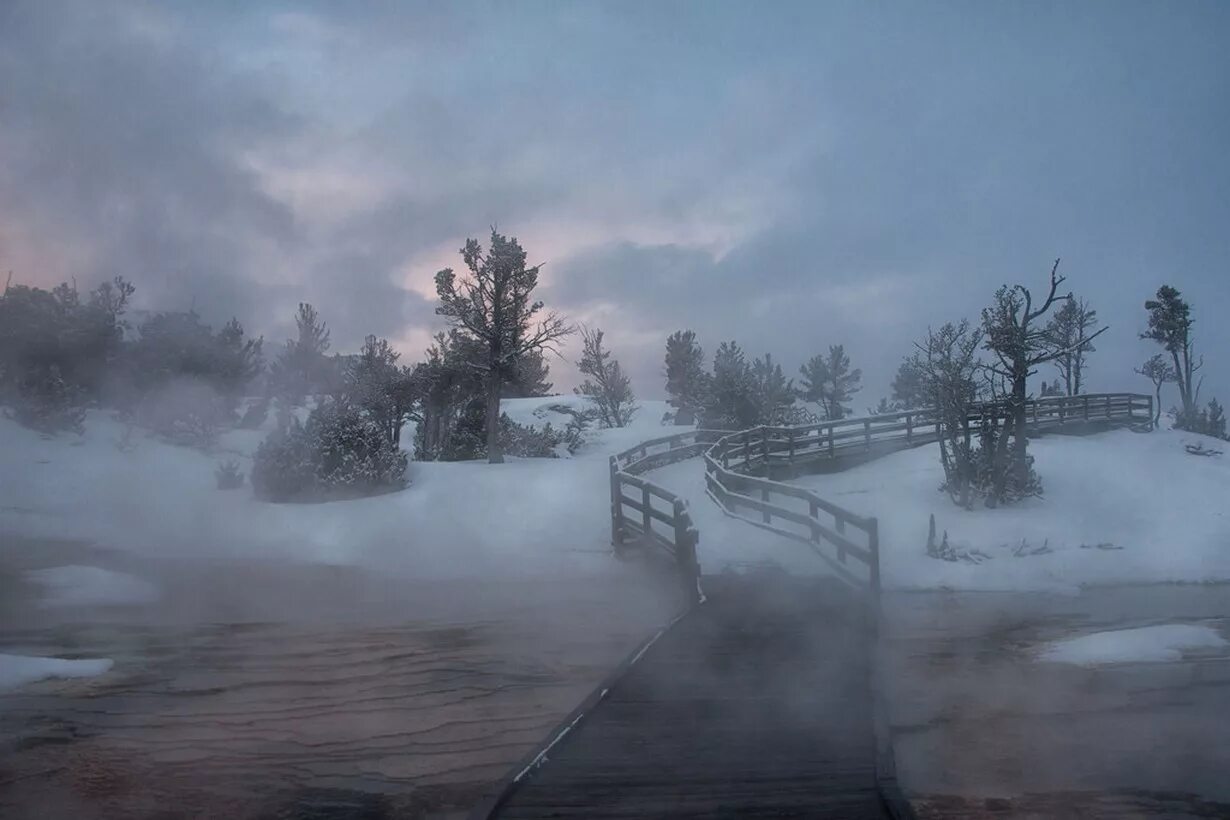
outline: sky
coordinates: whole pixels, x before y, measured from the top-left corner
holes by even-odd
[[[1230,112],[1230,4],[1215,2],[934,2],[515,2],[487,3],[168,2],[0,1],[0,269],[16,282],[47,285],[74,278],[83,286],[120,274],[137,284],[137,309],[195,309],[219,325],[232,315],[276,343],[289,334],[297,302],[313,302],[331,327],[335,350],[354,350],[368,333],[390,338],[412,363],[437,329],[433,275],[443,267],[462,268],[459,250],[468,236],[484,240],[492,226],[518,238],[542,271],[541,298],[573,320],[601,328],[643,397],[661,397],[664,338],[675,329],[693,328],[710,355],[721,340],[735,339],[753,356],[769,352],[790,371],[831,344],[843,343],[866,380],[856,404],[875,405],[900,360],[929,327],[976,315],[1002,283],[1043,289],[1053,260],[1108,327],[1090,360],[1090,390],[1149,389],[1131,369],[1155,350],[1138,336],[1146,321],[1142,303],[1164,282],[1178,287],[1193,305],[1198,349],[1207,356],[1205,395],[1230,396]],[[575,342],[552,367],[557,390],[575,385]]]

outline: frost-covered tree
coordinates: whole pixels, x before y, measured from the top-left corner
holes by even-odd
[[[416,398],[416,387],[410,371],[397,364],[400,354],[393,350],[387,340],[368,335],[357,358],[350,362],[345,377],[346,395],[374,421],[394,446],[399,446],[401,428],[409,418]]]
[[[544,306],[542,302],[532,300],[532,294],[538,283],[539,266],[526,267],[526,254],[515,238],[507,238],[492,229],[487,250],[474,239],[468,239],[461,252],[468,274],[460,280],[451,268],[439,271],[434,279],[440,304],[435,311],[449,320],[451,325],[479,340],[484,356],[469,364],[483,372],[486,392],[485,421],[488,461],[494,464],[503,462],[499,436],[500,397],[504,386],[514,375],[518,361],[530,352],[552,349],[557,342],[573,332],[573,328],[552,311],[538,318]]]
[[[1195,381],[1195,373],[1203,366],[1203,357],[1195,355],[1190,305],[1181,297],[1180,291],[1168,285],[1164,285],[1156,292],[1156,298],[1145,302],[1145,307],[1148,312],[1148,328],[1140,337],[1159,343],[1170,356],[1182,406],[1176,425],[1182,429],[1189,429],[1197,416],[1200,384]]]
[[[270,366],[270,385],[274,394],[287,406],[301,406],[306,396],[323,392],[331,385],[331,366],[326,354],[330,346],[330,332],[314,307],[308,303],[300,303],[295,319],[296,327],[296,338],[287,340],[282,351]]]
[[[830,346],[828,355],[818,354],[800,368],[801,380],[800,398],[818,404],[826,420],[836,420],[846,417],[851,412],[848,404],[861,387],[861,370],[857,368],[851,369],[849,356],[845,353],[843,345]]]
[[[434,345],[428,348],[426,360],[414,368],[413,377],[420,400],[415,418],[418,423],[415,444],[416,458],[422,460],[464,460],[486,456],[484,373],[469,364],[485,355],[477,340],[457,330],[436,334]]]
[[[550,395],[554,384],[549,379],[549,366],[543,351],[530,351],[520,358],[515,365],[511,379],[504,387],[503,398],[520,398],[541,397]]]
[[[708,383],[708,375],[704,369],[704,352],[696,340],[696,334],[691,330],[681,330],[672,334],[667,338],[664,370],[668,402],[675,410],[675,424],[692,424],[704,404]]]
[[[1037,484],[1027,452],[1027,381],[1038,365],[1055,361],[1075,347],[1084,347],[1107,328],[1083,335],[1062,348],[1040,322],[1056,303],[1071,300],[1072,294],[1061,295],[1058,288],[1067,278],[1057,274],[1058,258],[1052,267],[1047,295],[1041,304],[1035,305],[1031,291],[1020,284],[998,288],[991,306],[982,311],[984,346],[996,356],[997,364],[988,365],[991,372],[1005,379],[1009,387],[1005,400],[1004,432],[998,439],[991,463],[994,479],[991,500],[996,503],[1031,492]]]
[[[751,367],[751,397],[755,412],[755,424],[779,424],[784,423],[795,398],[793,382],[785,378],[780,364],[773,363],[772,354],[767,354],[763,357],[755,359]]]
[[[1168,362],[1164,354],[1158,353],[1152,356],[1141,365],[1135,368],[1135,372],[1149,379],[1154,387],[1155,395],[1153,423],[1156,425],[1160,420],[1161,408],[1161,391],[1164,384],[1176,382],[1176,372],[1172,364]]]
[[[758,415],[753,396],[753,380],[751,370],[744,353],[734,340],[720,344],[714,356],[712,376],[705,397],[704,421],[706,426],[715,429],[739,430],[753,426],[757,423]]]
[[[932,398],[928,385],[928,375],[921,367],[914,356],[908,356],[899,366],[892,383],[892,404],[896,409],[905,410],[929,407]]]
[[[1046,327],[1049,345],[1060,353],[1052,362],[1061,375],[1065,395],[1077,395],[1083,392],[1083,377],[1087,364],[1087,355],[1096,350],[1091,342],[1087,341],[1097,324],[1097,312],[1084,300],[1069,297],[1053,314]]]
[[[947,323],[937,331],[930,331],[910,361],[910,369],[920,376],[927,397],[926,404],[935,410],[940,433],[939,446],[945,481],[943,488],[957,504],[971,508],[979,486],[979,463],[973,440],[970,419],[972,407],[978,396],[977,374],[981,371],[977,352],[983,336],[964,319],[960,324]]]
[[[585,396],[593,402],[604,427],[624,427],[630,422],[638,408],[630,382],[620,365],[603,346],[604,334],[602,330],[582,327],[581,331],[583,343],[582,358],[577,364],[580,372],[588,377],[576,390],[577,394]]]

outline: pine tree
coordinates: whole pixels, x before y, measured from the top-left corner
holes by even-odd
[[[297,333],[296,338],[286,342],[282,352],[270,367],[270,380],[274,393],[288,406],[301,406],[307,395],[320,392],[330,382],[329,375],[330,366],[325,354],[330,346],[330,332],[313,306],[308,303],[300,303],[295,320]]]
[[[785,378],[781,366],[773,362],[771,354],[767,354],[762,358],[758,358],[753,361],[750,372],[751,378],[751,398],[756,412],[755,424],[775,424],[781,422],[794,401],[795,395],[793,383]]]
[[[855,393],[861,389],[861,370],[850,368],[850,360],[842,345],[830,346],[828,357],[818,353],[800,368],[802,387],[798,396],[804,400],[819,404],[825,419],[834,420],[846,417],[850,412],[848,404]]]
[[[1147,330],[1140,337],[1157,342],[1170,354],[1182,406],[1177,426],[1186,430],[1192,425],[1197,415],[1197,406],[1199,395],[1199,384],[1194,384],[1194,374],[1203,366],[1203,358],[1195,355],[1191,330],[1194,322],[1190,314],[1190,305],[1182,299],[1180,291],[1166,284],[1157,290],[1156,299],[1146,301],[1145,306],[1149,313]]]
[[[721,343],[714,356],[713,371],[706,396],[705,417],[706,426],[717,429],[741,430],[756,425],[758,415],[753,396],[751,369],[742,350],[735,341]]]
[[[1053,362],[1060,374],[1066,395],[1077,395],[1083,392],[1083,375],[1087,365],[1087,354],[1095,351],[1094,347],[1087,339],[1097,323],[1097,311],[1082,299],[1068,298],[1052,316],[1046,327],[1049,344],[1060,353]]]
[[[675,424],[694,424],[696,415],[704,405],[708,379],[704,369],[704,351],[697,342],[694,330],[675,331],[668,337],[666,345],[665,366],[666,390],[669,398],[668,403],[676,409]]]
[[[603,426],[609,428],[626,426],[638,409],[629,379],[623,372],[619,363],[603,346],[604,333],[600,330],[581,327],[583,343],[582,359],[576,364],[583,375],[590,376],[576,390],[577,394],[586,396],[594,402]]]
[[[539,320],[535,318],[543,308],[543,302],[530,300],[538,281],[539,266],[526,267],[526,254],[515,238],[507,238],[492,229],[489,248],[485,251],[476,239],[468,239],[461,252],[469,275],[460,281],[451,268],[439,271],[435,278],[440,304],[435,311],[481,343],[484,356],[470,365],[484,372],[486,397],[485,420],[488,460],[492,463],[503,462],[499,436],[499,404],[504,385],[512,378],[518,361],[529,352],[550,349],[560,340],[573,332],[573,328],[552,311]]]
[[[930,406],[932,398],[928,390],[926,373],[920,366],[914,357],[907,357],[899,366],[892,383],[892,394],[893,402],[898,409],[902,410],[917,409]]]

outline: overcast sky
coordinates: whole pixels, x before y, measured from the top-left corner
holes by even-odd
[[[1130,367],[1153,351],[1136,337],[1144,325],[1143,301],[1164,281],[1179,287],[1195,306],[1198,344],[1208,357],[1206,393],[1230,394],[1230,3],[785,3],[427,3],[67,2],[0,1],[0,268],[19,282],[46,284],[74,277],[83,285],[120,273],[138,284],[139,308],[195,308],[216,323],[233,315],[274,341],[285,337],[297,301],[312,301],[330,324],[336,349],[354,349],[367,332],[387,336],[415,361],[435,329],[433,273],[461,265],[458,248],[496,223],[544,264],[542,298],[574,319],[601,326],[645,397],[659,397],[664,337],[677,328],[695,328],[708,351],[734,337],[754,356],[768,350],[792,372],[810,355],[840,341],[868,378],[859,406],[885,395],[894,366],[929,325],[976,314],[1002,282],[1042,287],[1053,258],[1110,327],[1091,361],[1091,389],[1145,389]],[[553,365],[558,387],[575,384],[572,363]]]

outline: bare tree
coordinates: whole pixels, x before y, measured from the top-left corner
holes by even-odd
[[[469,276],[459,280],[451,268],[439,271],[435,278],[437,293],[441,301],[435,312],[448,318],[453,325],[478,340],[484,353],[482,360],[467,363],[484,374],[486,397],[485,427],[489,463],[503,463],[499,437],[499,404],[503,385],[514,376],[518,361],[528,353],[545,349],[556,351],[555,345],[574,330],[565,320],[552,311],[537,319],[544,306],[541,301],[531,301],[531,294],[538,283],[539,266],[526,267],[526,254],[515,238],[507,238],[492,228],[489,249],[484,250],[476,239],[468,239],[461,251]]]
[[[1006,379],[1010,388],[1005,404],[1005,426],[992,460],[995,479],[991,502],[996,503],[1004,499],[1009,479],[1020,489],[1031,484],[1026,432],[1027,381],[1038,365],[1055,361],[1070,351],[1085,346],[1108,328],[1103,328],[1091,334],[1082,333],[1068,345],[1058,346],[1045,326],[1038,325],[1038,320],[1047,314],[1056,303],[1072,299],[1072,294],[1059,295],[1058,288],[1067,278],[1057,274],[1060,259],[1056,259],[1051,271],[1048,292],[1040,306],[1035,307],[1031,291],[1021,285],[1003,286],[996,292],[993,306],[983,309],[982,320],[986,348],[996,355],[999,364],[987,365],[992,372]],[[1012,453],[1008,451],[1009,438],[1012,442]]]
[[[578,367],[582,373],[590,377],[577,388],[576,392],[593,400],[604,427],[624,427],[630,422],[638,408],[629,380],[619,364],[603,346],[604,331],[582,327],[583,351]]]
[[[1172,364],[1166,361],[1166,357],[1162,353],[1153,355],[1140,366],[1135,368],[1135,372],[1149,379],[1153,383],[1155,391],[1154,416],[1152,421],[1155,427],[1160,420],[1161,408],[1161,388],[1166,383],[1172,383],[1177,381],[1177,373]]]

